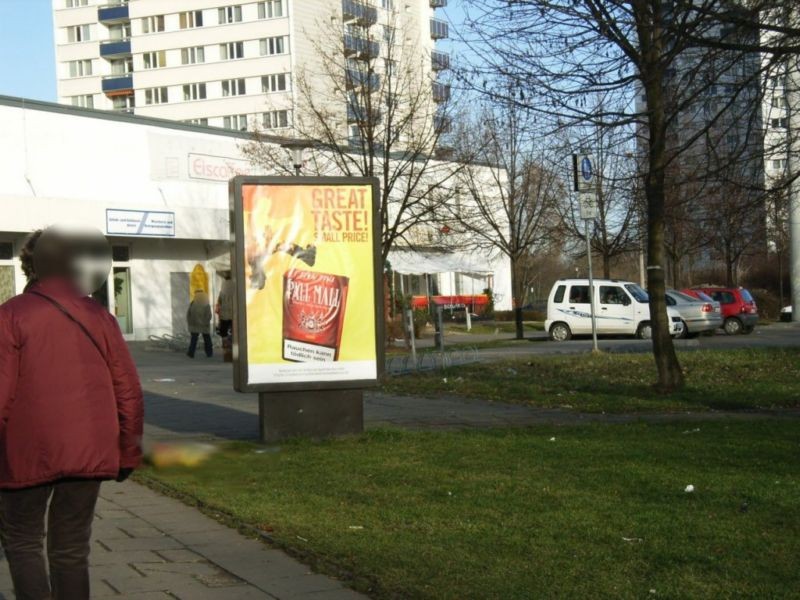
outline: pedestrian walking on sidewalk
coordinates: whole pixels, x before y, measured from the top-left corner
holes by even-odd
[[[197,290],[194,297],[187,311],[187,323],[190,334],[190,342],[187,354],[190,358],[194,358],[199,336],[202,335],[203,339],[205,352],[208,358],[213,356],[213,347],[210,332],[212,313],[207,294],[201,290]]]
[[[110,248],[102,235],[78,237],[51,229],[33,234],[25,243],[20,258],[28,283],[24,292],[0,306],[0,536],[18,600],[86,600],[90,597],[88,565],[92,520],[102,480],[124,480],[140,464],[143,415],[142,392],[136,370],[115,318],[88,294],[99,289],[111,270]],[[46,530],[49,577],[43,549]]]

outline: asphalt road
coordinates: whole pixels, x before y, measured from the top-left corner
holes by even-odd
[[[590,351],[592,347],[591,337],[585,337],[563,342],[550,341],[544,332],[528,333],[525,341],[511,341],[511,334],[483,335],[455,334],[445,338],[445,344],[460,345],[478,344],[493,341],[501,342],[508,341],[508,345],[479,349],[477,354],[482,359],[504,358],[521,355],[551,355],[581,353]],[[712,349],[716,350],[750,348],[793,347],[800,347],[800,324],[788,323],[776,323],[758,327],[749,335],[728,336],[720,330],[713,336],[684,340],[675,340],[676,347],[680,350]],[[628,337],[599,338],[599,349],[609,352],[649,352],[652,346],[650,341],[633,339]],[[432,340],[421,340],[422,352],[432,350]]]

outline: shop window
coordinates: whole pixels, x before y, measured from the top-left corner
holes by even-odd
[[[112,260],[115,262],[126,262],[130,261],[130,249],[128,246],[124,246],[114,245],[112,248]]]
[[[0,260],[13,260],[13,244],[10,242],[0,242]]]

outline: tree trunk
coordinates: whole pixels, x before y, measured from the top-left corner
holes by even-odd
[[[520,277],[518,271],[519,267],[518,262],[518,258],[512,256],[511,260],[511,267],[512,307],[514,311],[515,327],[515,338],[519,340],[524,339],[523,317],[522,302],[524,294],[521,288],[523,284],[523,278]]]
[[[665,213],[666,195],[665,191],[667,140],[666,102],[663,74],[657,64],[660,59],[660,53],[656,52],[657,59],[651,59],[649,77],[644,84],[647,93],[649,138],[648,159],[648,168],[645,178],[645,194],[647,203],[648,291],[649,295],[653,353],[658,373],[657,390],[663,393],[669,393],[682,387],[684,383],[684,376],[671,338],[672,324],[667,313],[666,301],[665,254]]]
[[[611,279],[610,260],[609,251],[604,250],[603,255],[603,267],[604,279]]]

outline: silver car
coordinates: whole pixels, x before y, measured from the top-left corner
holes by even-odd
[[[666,304],[678,311],[684,324],[684,328],[681,337],[686,338],[694,337],[703,333],[712,333],[724,323],[719,302],[707,301],[696,298],[675,290],[667,290],[666,295]]]

